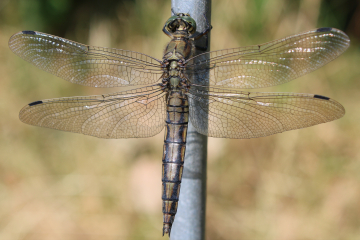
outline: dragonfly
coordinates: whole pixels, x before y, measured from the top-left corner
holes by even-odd
[[[170,234],[178,205],[185,153],[187,127],[190,120],[198,132],[210,137],[244,139],[262,137],[291,130],[303,128],[339,119],[345,114],[345,109],[341,104],[331,98],[316,94],[260,92],[252,92],[241,90],[268,87],[285,83],[318,69],[341,55],[350,46],[350,40],[344,32],[334,28],[320,28],[258,45],[207,52],[194,56],[196,47],[193,41],[207,36],[212,27],[208,25],[203,32],[196,32],[196,22],[189,14],[178,13],[167,19],[162,31],[171,39],[164,52],[163,58],[159,59],[133,51],[84,45],[67,39],[35,31],[24,31],[14,34],[9,41],[9,47],[17,55],[41,69],[73,83],[94,87],[133,87],[132,89],[104,95],[69,97],[35,101],[22,108],[19,115],[21,121],[32,125],[88,135],[100,138],[139,138],[155,136],[165,128],[164,148],[162,162],[162,186],[163,234]]]

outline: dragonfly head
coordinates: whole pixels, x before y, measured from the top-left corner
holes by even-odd
[[[191,35],[195,33],[196,29],[196,23],[194,19],[190,17],[190,15],[189,14],[179,13],[169,18],[165,24],[165,29],[171,33],[177,32],[175,31],[179,30],[186,31]]]

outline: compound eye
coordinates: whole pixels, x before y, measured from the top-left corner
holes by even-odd
[[[186,21],[189,26],[189,31],[191,34],[195,33],[196,29],[196,24],[195,20],[188,15],[181,18],[185,21]]]
[[[165,25],[165,28],[170,32],[174,32],[176,30],[177,24],[176,26],[176,21],[175,21],[178,17],[177,15],[173,15],[175,16],[170,17],[167,21]]]
[[[167,20],[165,25],[167,25],[167,26],[171,24],[174,20],[178,18],[179,17],[175,15],[171,17]]]
[[[178,18],[178,16],[176,15],[172,16],[167,20],[167,23],[169,23],[174,20]]]

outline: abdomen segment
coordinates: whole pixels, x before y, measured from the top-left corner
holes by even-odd
[[[182,176],[185,152],[189,110],[187,97],[179,90],[169,92],[167,104],[167,113],[165,129],[164,147],[162,173],[162,182],[163,218],[163,234],[170,234],[172,224],[177,210]]]

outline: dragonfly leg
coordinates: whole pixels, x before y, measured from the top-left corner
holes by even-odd
[[[205,15],[204,16],[206,23],[206,28],[203,32],[195,34],[189,37],[189,38],[193,40],[197,40],[204,36],[205,36],[206,41],[205,46],[201,46],[195,45],[195,48],[202,51],[206,51],[208,49],[209,45],[209,39],[207,34],[211,31],[212,27]]]
[[[206,41],[205,46],[194,45],[196,46],[194,47],[198,50],[203,51],[207,51],[209,46],[209,42],[208,35],[205,35]]]

